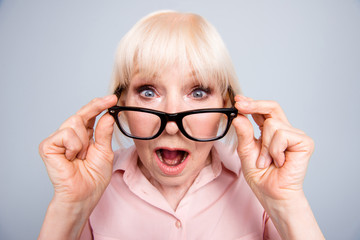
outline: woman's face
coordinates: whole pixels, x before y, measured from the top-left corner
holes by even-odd
[[[152,140],[134,140],[140,160],[139,165],[145,175],[152,180],[163,186],[172,187],[186,185],[190,186],[193,181],[200,171],[211,162],[209,154],[214,142],[199,142],[193,141],[185,137],[179,130],[175,122],[168,122],[165,129],[160,136]],[[219,108],[224,107],[224,101],[221,93],[217,87],[211,85],[206,88],[202,87],[194,78],[190,70],[186,73],[180,71],[176,66],[165,70],[152,78],[144,77],[139,73],[134,75],[127,90],[124,94],[122,100],[124,106],[132,106],[148,108],[170,113],[203,108]],[[129,123],[133,129],[139,128],[139,131],[145,127],[151,128],[150,123],[140,119],[132,119]],[[206,126],[200,126],[192,127],[194,130],[206,127],[213,128],[217,125],[218,119],[208,119]],[[188,124],[196,125],[196,121]]]

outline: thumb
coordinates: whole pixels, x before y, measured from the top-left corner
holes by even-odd
[[[254,132],[252,124],[246,116],[240,114],[233,120],[233,124],[235,128],[238,139],[238,145],[237,149],[241,162],[242,166],[247,169],[251,168],[256,168],[256,161],[258,157],[259,153],[259,149],[258,145],[254,136]]]
[[[108,113],[106,113],[100,118],[95,130],[95,145],[102,150],[108,152],[112,152],[112,144],[111,146],[112,140],[112,136],[114,128],[114,120],[112,116]]]

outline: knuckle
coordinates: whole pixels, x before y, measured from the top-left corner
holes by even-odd
[[[62,130],[63,138],[64,139],[63,142],[69,143],[67,144],[66,144],[65,148],[70,151],[80,151],[82,147],[82,146],[81,142],[78,136],[73,129],[69,127]]]
[[[46,154],[45,154],[47,147],[47,143],[48,139],[46,139],[42,141],[39,145],[38,150],[41,157],[44,158]]]
[[[98,109],[105,109],[106,105],[102,99],[103,98],[95,98],[91,100],[90,104],[93,108]]]
[[[274,129],[278,128],[279,122],[279,121],[273,118],[269,118],[265,119],[263,124],[264,128],[273,129]]]
[[[281,108],[280,104],[276,101],[272,100],[269,101],[272,109],[277,109]]]
[[[274,134],[274,138],[275,137],[278,139],[282,140],[286,139],[287,131],[282,129],[276,129]]]
[[[80,115],[76,114],[71,116],[60,126],[59,130],[60,129],[61,130],[66,128],[73,127],[77,128],[78,127],[82,125],[84,125],[83,121]]]
[[[314,146],[315,146],[315,142],[311,137],[307,136],[311,145]]]
[[[269,119],[265,119],[263,125],[263,129],[264,139],[271,139],[278,129],[280,129],[282,126],[280,121],[272,118],[267,118]]]
[[[271,144],[267,141],[262,141],[261,145],[262,147],[262,151],[266,151],[264,150],[269,149],[270,145]]]
[[[89,109],[98,108],[102,106],[103,106],[103,100],[102,102],[101,98],[95,98],[93,99],[87,104],[82,107],[81,108],[81,109],[77,111],[76,115],[81,115],[87,112]]]
[[[275,145],[271,145],[269,149],[269,151],[271,155],[272,156],[276,158],[277,157],[281,155],[282,153],[283,155],[283,152],[279,147]]]
[[[278,129],[277,128],[276,133],[280,138],[285,138],[286,136],[287,131],[282,129]]]
[[[305,138],[308,145],[311,150],[312,151],[313,151],[315,147],[315,143],[313,139],[310,137],[306,135]]]
[[[298,133],[299,134],[307,136],[305,132],[303,130],[297,129],[296,130]]]
[[[75,143],[77,144],[72,144],[68,146],[67,145],[67,150],[71,152],[80,152],[80,151],[82,148],[80,143]]]
[[[90,103],[90,104],[95,105],[96,105],[100,102],[100,98],[95,98],[91,100]]]
[[[70,125],[77,126],[82,125],[83,123],[82,117],[76,114],[72,116],[69,119],[69,121]]]
[[[105,105],[101,98],[95,98],[91,100],[90,104],[94,106],[96,108],[103,108],[104,104]]]
[[[39,149],[38,147],[40,157],[41,157],[44,162],[46,162],[50,157],[52,149],[52,145],[51,138],[53,137],[48,137],[39,144]]]
[[[74,131],[71,127],[67,127],[61,130],[61,131],[63,135],[64,140],[65,139],[70,139],[74,137]]]

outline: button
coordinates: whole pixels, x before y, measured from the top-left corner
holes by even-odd
[[[181,223],[178,219],[175,223],[175,225],[178,229],[181,228]]]

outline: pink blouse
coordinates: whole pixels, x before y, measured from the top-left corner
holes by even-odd
[[[229,151],[222,142],[216,142],[211,152],[212,156],[212,164],[207,166],[201,171],[175,211],[170,206],[162,195],[144,176],[137,165],[138,156],[135,147],[119,150],[115,152],[113,175],[110,183],[99,202],[93,211],[80,239],[94,239],[105,240],[124,239],[128,240],[135,239],[164,239],[168,240],[183,239],[219,239],[223,240],[232,239],[281,239],[270,219],[247,184],[241,171],[240,161],[236,152]]]

